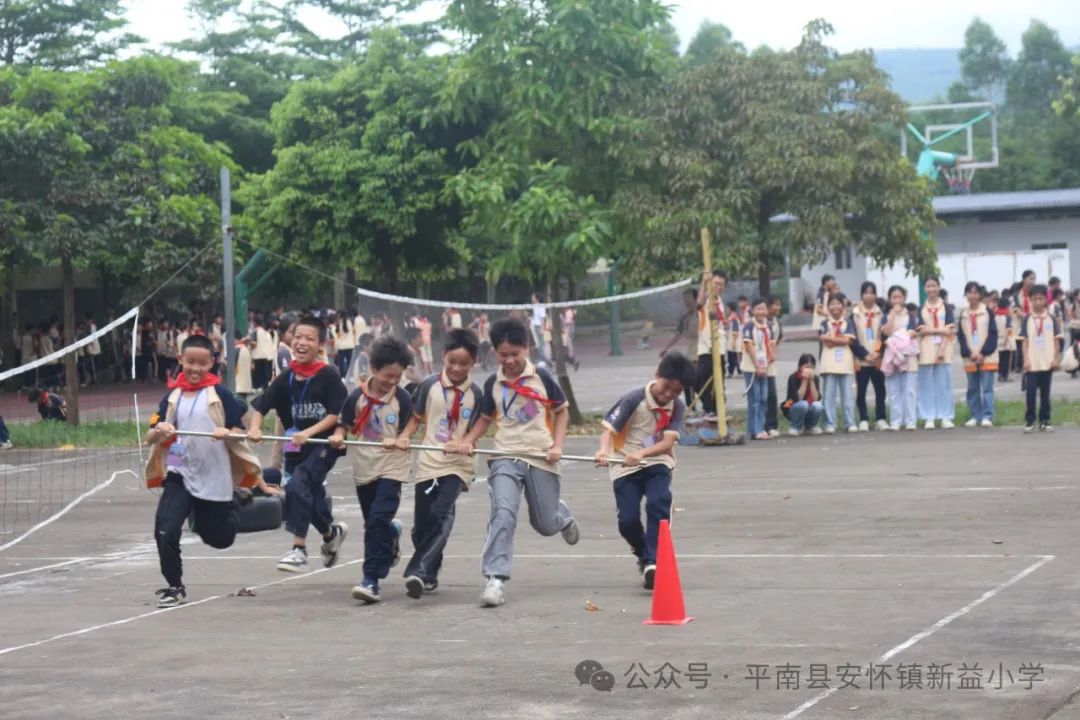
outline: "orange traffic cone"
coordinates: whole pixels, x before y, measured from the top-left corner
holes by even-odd
[[[660,624],[673,625],[685,624],[695,619],[686,615],[676,558],[668,520],[660,520],[657,554],[657,565],[651,615],[643,624],[654,625]]]

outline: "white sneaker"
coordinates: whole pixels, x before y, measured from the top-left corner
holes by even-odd
[[[302,573],[308,571],[308,560],[306,552],[298,548],[294,548],[280,559],[277,568],[280,571],[294,573]]]
[[[14,448],[13,444],[8,440],[0,444],[0,449],[5,450],[9,450]]]
[[[829,426],[831,427],[826,427],[824,430],[824,434],[829,435],[835,434],[837,428]]]
[[[160,589],[154,593],[158,597],[157,604],[157,608],[171,608],[186,603],[186,588],[182,585],[178,587],[171,587]]]
[[[846,428],[846,432],[851,433],[855,433],[865,431],[859,426],[852,425]],[[868,424],[867,426],[867,432],[868,430]]]
[[[902,427],[901,423],[897,422],[894,423],[893,423],[889,426],[889,430],[895,432],[899,431],[903,428]]]
[[[820,435],[824,432],[823,431],[821,427],[816,426],[812,428],[811,428],[809,432],[810,434],[815,436]]]
[[[788,435],[794,437],[798,437],[801,435],[801,431],[800,431],[796,429],[792,428],[788,430]]]
[[[332,535],[330,540],[322,543],[320,550],[321,557],[324,567],[329,568],[334,566],[337,562],[339,551],[347,535],[348,529],[346,524],[342,522],[335,522],[331,524],[331,531]]]
[[[1030,434],[1035,432],[1035,427],[1030,425],[1029,425],[1025,427],[1024,432],[1026,434]]]
[[[970,419],[965,423],[965,427],[972,428],[976,427],[978,423],[978,422],[974,417]]]
[[[489,578],[480,598],[482,606],[487,607],[496,607],[505,603],[505,599],[504,582],[497,578]]]
[[[576,520],[571,519],[570,523],[561,530],[561,533],[564,540],[568,545],[573,545],[577,544],[580,538],[579,528]]]
[[[868,421],[864,421],[866,420],[860,422],[857,428],[853,430],[849,428],[849,432],[857,431],[860,432],[868,432],[870,428]]]
[[[418,599],[422,596],[425,584],[422,579],[416,576],[409,576],[405,578],[406,594],[411,598]]]
[[[908,431],[917,431],[917,424],[913,422],[905,426],[905,430]]]
[[[876,424],[876,429],[879,431],[886,431],[891,429],[890,425],[883,419],[879,419]],[[896,429],[900,429],[898,425]]]
[[[941,425],[942,429],[953,429],[955,426],[952,420],[945,419],[947,420],[942,420]]]
[[[781,436],[781,434],[778,429],[773,429],[768,431],[768,436],[771,438],[776,438]]]
[[[935,424],[933,420],[927,420],[924,424],[924,429],[927,430],[934,430],[935,428]]]
[[[985,419],[979,424],[983,428],[990,428],[994,427],[993,421],[989,419]]]

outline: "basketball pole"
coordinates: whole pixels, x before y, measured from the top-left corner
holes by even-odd
[[[722,331],[713,315],[717,300],[712,279],[712,242],[711,233],[708,228],[701,228],[701,240],[704,270],[708,277],[706,284],[708,300],[705,310],[711,341],[711,347],[713,376],[712,389],[716,401],[717,423],[718,433],[720,438],[728,437],[724,386],[724,379],[722,371],[718,332]]]

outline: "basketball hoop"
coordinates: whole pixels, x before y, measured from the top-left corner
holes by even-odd
[[[941,172],[945,178],[950,194],[970,194],[973,178],[976,168],[972,166],[960,165],[950,168],[942,168]]]

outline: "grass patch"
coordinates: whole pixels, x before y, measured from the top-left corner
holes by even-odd
[[[51,421],[39,421],[31,423],[13,423],[8,425],[12,442],[17,449],[99,448],[136,447],[137,425],[132,421],[98,421],[84,423],[76,427],[66,423]]]

